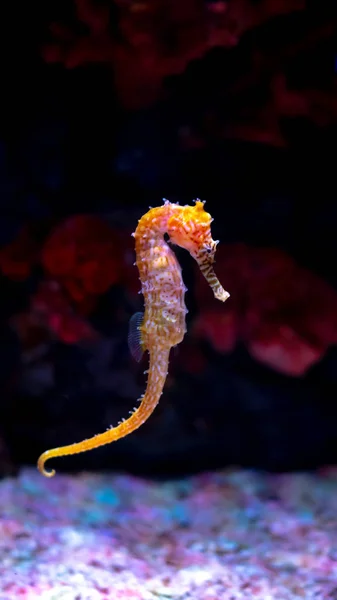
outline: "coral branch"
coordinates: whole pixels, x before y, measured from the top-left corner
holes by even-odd
[[[51,27],[52,41],[43,50],[45,60],[49,62],[62,62],[69,69],[90,62],[103,62],[111,66],[122,103],[129,108],[137,108],[147,105],[157,99],[160,94],[163,79],[168,75],[181,73],[192,60],[203,57],[209,49],[219,46],[231,47],[237,44],[244,33],[262,24],[275,16],[305,9],[305,0],[264,0],[258,3],[252,3],[248,0],[230,0],[226,2],[205,2],[201,0],[148,0],[143,2],[128,0],[117,0],[114,5],[118,10],[118,35],[113,35],[109,17],[109,3],[98,6],[90,0],[75,0],[76,16],[79,22],[85,26],[86,34],[76,34],[69,28],[54,23]]]

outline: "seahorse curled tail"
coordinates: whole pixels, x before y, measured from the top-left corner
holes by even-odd
[[[162,348],[154,352],[150,352],[149,371],[149,375],[146,390],[144,396],[140,398],[140,404],[134,411],[129,418],[119,423],[119,425],[83,441],[61,447],[48,450],[41,455],[38,460],[38,469],[45,477],[52,477],[56,474],[54,469],[49,471],[45,469],[45,464],[48,459],[76,454],[97,448],[110,443],[128,435],[137,429],[151,416],[159,401],[163,391],[167,374],[170,349]]]

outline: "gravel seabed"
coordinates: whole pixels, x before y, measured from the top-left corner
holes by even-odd
[[[46,479],[33,469],[25,469],[16,477],[0,481],[0,600],[24,599],[63,600],[188,600],[253,600],[337,599],[337,469],[330,468],[314,474],[301,473],[297,474],[267,475],[252,471],[234,470],[203,474],[176,481],[154,482],[127,475],[83,473],[77,476],[58,474],[52,479]]]

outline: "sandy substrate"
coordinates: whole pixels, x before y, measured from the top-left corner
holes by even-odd
[[[18,479],[7,479],[0,482],[0,600],[41,598],[45,600],[179,600],[237,600],[253,598],[257,600],[337,599],[337,470],[330,469],[319,475],[298,474],[294,475],[268,476],[246,471],[231,471],[208,474],[173,482],[150,482],[128,476],[82,474],[78,476],[57,475],[48,481],[33,469],[22,471]]]

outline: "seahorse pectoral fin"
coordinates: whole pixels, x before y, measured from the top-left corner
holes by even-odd
[[[131,354],[136,361],[139,363],[141,359],[146,348],[145,347],[142,335],[141,327],[142,327],[144,320],[144,312],[136,312],[130,319],[129,323],[128,340],[128,344]]]

